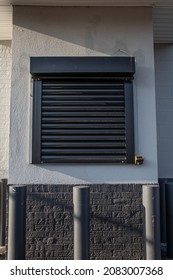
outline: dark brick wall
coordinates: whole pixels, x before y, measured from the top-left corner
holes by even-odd
[[[143,218],[142,195],[142,185],[130,185],[90,185],[90,215],[91,219],[90,226],[90,251],[91,259],[144,259],[143,240]],[[27,187],[27,231],[26,254],[26,259],[73,259],[73,218],[72,185],[33,185]]]

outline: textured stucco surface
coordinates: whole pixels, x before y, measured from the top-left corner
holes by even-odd
[[[11,41],[0,41],[0,179],[5,178],[7,178],[8,174],[8,169],[9,147],[9,131],[10,111],[10,100],[11,78],[11,61],[12,57],[11,50]]]
[[[157,158],[155,102],[154,71],[153,39],[152,24],[152,10],[149,8],[145,8],[85,7],[55,7],[14,7],[13,52],[12,77],[11,112],[10,147],[10,160],[9,183],[18,184],[22,183],[31,184],[35,184],[39,183],[50,184],[112,183],[119,182],[157,182]],[[136,71],[134,83],[135,133],[135,148],[136,154],[140,154],[144,156],[145,160],[144,165],[139,167],[132,165],[123,166],[117,165],[33,165],[29,163],[29,156],[31,148],[29,127],[31,116],[32,86],[31,78],[29,73],[30,65],[30,56],[65,56],[124,55],[116,51],[121,49],[136,58]]]

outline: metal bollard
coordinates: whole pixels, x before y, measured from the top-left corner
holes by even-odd
[[[165,187],[166,179],[161,179],[159,180],[160,190],[160,223],[161,229],[160,227],[161,239],[161,243],[166,244],[166,204],[165,191]]]
[[[20,185],[9,186],[9,211],[8,238],[8,260],[23,260],[25,259],[25,255],[26,225],[26,186]]]
[[[77,260],[88,260],[89,258],[89,234],[90,230],[89,225],[89,217],[90,213],[89,200],[90,188],[87,186],[77,186],[73,187],[73,194],[74,214],[74,259]]]
[[[0,183],[1,188],[0,192],[1,190],[1,194],[0,209],[0,246],[5,246],[5,238],[6,222],[6,197],[7,183],[7,179],[2,179]]]
[[[167,255],[168,257],[173,259],[173,182],[167,182],[165,186],[166,198],[166,216],[167,236]]]
[[[143,202],[145,217],[144,216],[145,224],[145,239],[146,259],[149,260],[157,260],[161,259],[160,237],[160,220],[159,199],[159,185],[143,185]]]

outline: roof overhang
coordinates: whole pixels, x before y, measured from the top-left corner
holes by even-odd
[[[0,5],[28,5],[53,6],[51,5],[58,6],[65,6],[63,5],[72,6],[122,6],[149,6],[168,7],[173,6],[173,1],[171,0],[0,0]]]
[[[11,5],[22,5],[43,6],[138,6],[153,7],[153,15],[154,37],[154,41],[157,43],[173,43],[173,0],[0,0],[0,40],[12,40],[12,10]]]

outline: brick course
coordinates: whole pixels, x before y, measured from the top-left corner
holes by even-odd
[[[142,196],[142,190],[141,185],[130,185],[90,185],[90,192],[90,258],[95,260],[98,259],[144,259],[143,237],[143,219]],[[27,187],[27,231],[26,254],[26,259],[73,259],[73,211],[72,192],[73,186],[69,185],[31,185]]]

